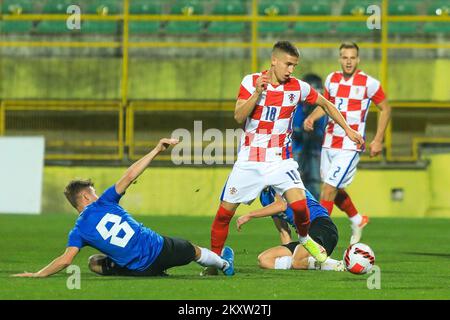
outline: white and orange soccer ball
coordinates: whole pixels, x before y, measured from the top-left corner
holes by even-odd
[[[368,245],[361,243],[357,243],[348,247],[344,253],[343,259],[346,269],[350,272],[356,274],[365,274],[371,270],[375,262],[375,256],[373,251]]]

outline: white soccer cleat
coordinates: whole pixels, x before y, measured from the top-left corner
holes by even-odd
[[[334,269],[334,271],[341,272],[345,272],[346,270],[346,268],[344,262],[341,260],[340,262],[339,260]]]
[[[351,224],[352,231],[352,235],[350,241],[350,245],[356,244],[356,243],[360,242],[360,241],[362,237],[362,231],[365,226],[369,223],[369,219],[368,216],[362,216],[362,220],[360,224],[358,225]]]

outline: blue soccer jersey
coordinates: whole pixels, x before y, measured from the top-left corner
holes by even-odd
[[[310,213],[310,222],[314,221],[317,217],[329,217],[326,209],[320,205],[320,204],[308,190],[305,190],[307,203]],[[273,188],[269,187],[269,188],[262,191],[260,197],[260,201],[263,206],[267,206],[275,201],[275,192]],[[294,214],[292,209],[288,205],[286,211],[280,213],[273,216],[273,217],[282,219],[288,223],[295,228],[294,218]]]
[[[142,271],[146,269],[151,265],[161,252],[163,245],[163,237],[150,229],[145,227],[132,218],[118,203],[122,196],[116,192],[114,185],[109,188],[94,202],[87,206],[80,214],[77,220],[74,228],[70,231],[67,246],[81,248],[87,245],[95,248],[108,256],[119,265],[127,268],[131,270]]]

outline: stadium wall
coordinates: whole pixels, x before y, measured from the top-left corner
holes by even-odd
[[[68,58],[12,58],[4,57],[0,66],[0,76],[9,81],[0,82],[0,97],[8,99],[120,99],[120,80],[121,60],[117,58],[71,58],[69,63]],[[129,81],[129,98],[133,100],[143,99],[212,100],[235,99],[242,76],[250,72],[250,60],[240,58],[232,59],[224,57],[218,64],[217,59],[207,58],[152,59],[146,58],[130,58]],[[390,100],[419,101],[450,101],[450,92],[447,87],[443,86],[450,72],[450,61],[446,59],[404,59],[390,61],[388,73],[395,76],[389,78],[388,91]],[[305,57],[296,71],[296,76],[300,77],[309,72],[317,73],[324,79],[332,71],[340,69],[336,59],[323,59],[309,60]],[[372,76],[379,78],[380,63],[376,61],[362,61],[360,68]],[[267,68],[269,61],[261,61],[261,69]],[[197,81],[185,81],[186,78],[199,80]],[[425,91],[423,83],[428,84]]]
[[[450,154],[429,156],[431,162],[427,169],[419,170],[359,170],[357,175],[349,190],[360,211],[374,217],[450,217],[450,199],[448,195],[450,176],[448,165],[450,161]],[[136,184],[132,185],[121,203],[131,214],[156,215],[184,215],[211,216],[215,215],[223,186],[231,168],[195,168],[177,167],[175,168],[150,168],[140,177]],[[46,167],[44,173],[44,183],[43,212],[48,213],[74,212],[65,199],[63,193],[64,186],[70,180],[76,178],[90,178],[95,182],[95,186],[99,193],[117,181],[123,173],[124,168],[77,167],[70,168],[62,167]],[[240,206],[238,213],[243,213],[260,206],[256,200],[251,206]],[[392,200],[393,189],[403,190],[403,200]],[[336,207],[333,215],[339,216],[344,215]]]

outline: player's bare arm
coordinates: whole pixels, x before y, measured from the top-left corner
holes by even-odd
[[[266,88],[269,81],[269,77],[266,73],[257,79],[255,84],[256,88],[255,92],[251,95],[249,99],[246,100],[242,99],[238,99],[236,103],[235,111],[234,116],[235,120],[240,124],[243,123],[253,110],[255,108],[257,100],[258,100],[262,93]]]
[[[285,220],[278,218],[274,218],[273,221],[275,226],[278,231],[280,236],[280,240],[282,244],[287,244],[291,242],[292,242],[291,234],[291,230],[288,224]]]
[[[287,205],[285,201],[280,197],[277,195],[274,202],[269,205],[255,211],[253,211],[249,213],[238,218],[236,222],[238,231],[240,231],[243,224],[247,223],[249,221],[254,218],[257,218],[271,216],[275,214],[277,214],[286,210],[287,209]]]
[[[378,155],[382,152],[383,146],[383,140],[391,115],[391,108],[386,99],[377,105],[380,111],[380,115],[379,119],[376,133],[374,138],[370,144],[369,148],[370,150],[370,158]]]
[[[314,129],[314,125],[315,121],[316,121],[327,114],[322,107],[318,106],[319,107],[316,107],[310,115],[305,119],[303,124],[305,131],[313,131]]]
[[[137,161],[126,170],[125,174],[121,178],[115,185],[116,192],[119,194],[123,194],[126,190],[142,173],[156,156],[160,153],[166,150],[169,146],[175,145],[180,142],[176,139],[163,138],[159,142],[157,146],[146,155]]]
[[[60,256],[55,259],[48,265],[39,271],[35,273],[24,272],[24,273],[12,275],[15,277],[35,277],[33,278],[47,277],[59,272],[69,266],[72,262],[74,258],[79,252],[79,248],[75,247],[67,247],[66,251]]]
[[[342,115],[333,103],[324,98],[322,95],[318,94],[318,97],[316,102],[335,122],[343,128],[347,136],[353,141],[359,144],[363,144],[364,140],[362,136],[356,131],[350,128],[345,120]]]

